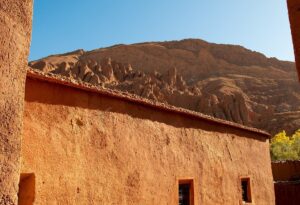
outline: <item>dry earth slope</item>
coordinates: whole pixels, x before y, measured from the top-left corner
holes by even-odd
[[[195,39],[188,39],[179,41],[142,43],[130,45],[120,45],[89,51],[78,50],[70,53],[50,56],[30,63],[31,68],[66,76],[94,84],[128,92],[147,98],[204,113],[209,115],[265,130],[273,134],[284,129],[291,133],[300,127],[300,85],[297,79],[295,66],[293,62],[280,61],[275,58],[267,58],[263,54],[249,50],[240,46],[215,44]]]

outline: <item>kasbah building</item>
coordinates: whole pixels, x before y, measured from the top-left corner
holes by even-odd
[[[32,9],[33,5],[32,0],[0,0],[0,160],[0,205],[71,205],[75,204],[154,205],[211,205],[224,204],[233,205],[240,204],[275,205],[275,193],[283,197],[281,204],[299,204],[300,187],[297,183],[279,183],[278,188],[274,184],[269,148],[270,135],[262,131],[211,117],[190,111],[146,100],[138,97],[69,80],[65,78],[49,75],[28,69],[27,65],[31,36]],[[288,0],[290,19],[298,71],[300,72],[300,0]],[[300,172],[299,165],[282,164],[273,165],[274,177],[289,179],[289,174],[293,171]],[[294,190],[287,193],[287,189]],[[280,172],[285,169],[289,171]]]

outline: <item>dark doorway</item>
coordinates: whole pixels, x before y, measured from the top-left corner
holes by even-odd
[[[32,173],[28,173],[24,174],[21,174],[20,179],[18,197],[18,205],[33,205],[33,204],[35,197],[35,175]]]

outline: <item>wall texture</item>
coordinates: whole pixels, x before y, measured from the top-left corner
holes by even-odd
[[[294,47],[295,56],[296,64],[298,72],[298,77],[300,80],[300,19],[300,1],[298,0],[287,0],[287,5],[288,7],[290,24],[292,36]]]
[[[31,35],[32,3],[32,0],[1,0],[0,3],[0,205],[13,204],[17,204],[17,197],[19,177],[20,140],[22,127],[23,112],[24,90],[25,75]]]
[[[276,201],[276,205],[299,205],[300,199],[300,181],[296,182],[281,182],[275,183],[275,191]]]
[[[283,161],[281,162],[272,162],[272,169],[274,181],[291,181],[300,180],[300,161]]]
[[[273,205],[275,202],[268,141],[265,136],[219,124],[210,123],[206,121],[187,117],[179,114],[163,111],[86,91],[32,79],[27,79],[26,88],[24,124],[24,133],[22,141],[22,174],[35,174],[35,204],[41,205],[48,204],[80,204],[153,205],[157,204],[172,205],[178,204],[178,179],[194,178],[195,190],[195,204],[215,205],[220,204],[241,204],[240,176],[251,176],[253,204],[266,205]]]
[[[273,162],[272,165],[272,170],[275,183],[274,185],[275,187],[275,191],[276,205],[298,205],[300,201],[300,161],[284,161],[280,162]]]

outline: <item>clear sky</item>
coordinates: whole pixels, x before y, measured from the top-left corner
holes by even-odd
[[[294,57],[286,5],[286,0],[34,0],[34,8],[33,31],[30,60],[41,58],[52,54],[63,53],[81,48],[88,50],[109,46],[122,43],[126,44],[149,41],[155,41],[178,40],[188,38],[199,38],[210,42],[241,45],[247,48],[264,53],[267,57],[276,57],[280,59],[294,61]]]

